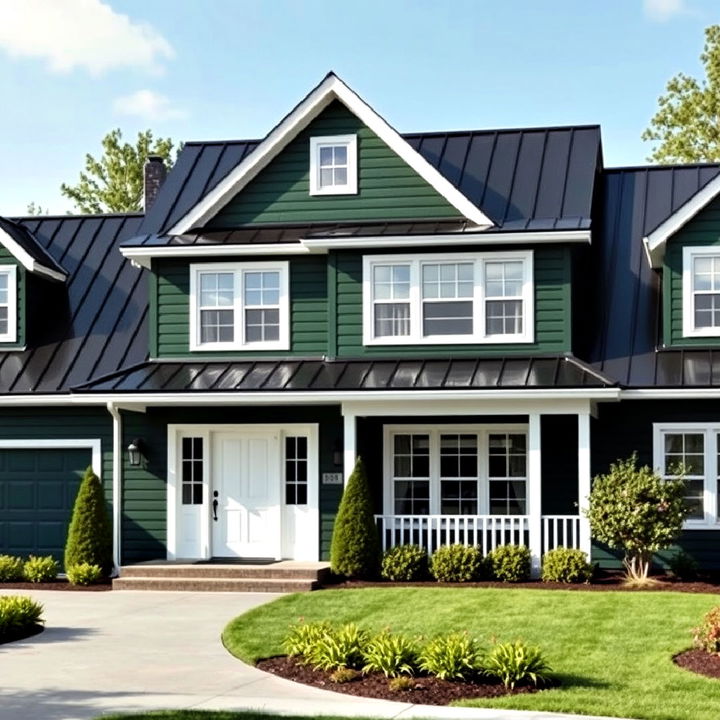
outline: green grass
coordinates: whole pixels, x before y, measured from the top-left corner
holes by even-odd
[[[354,621],[374,630],[387,627],[416,636],[465,629],[488,644],[493,638],[502,641],[520,638],[542,647],[562,686],[532,695],[521,695],[492,700],[471,700],[462,704],[659,720],[718,720],[720,716],[720,682],[686,672],[673,664],[672,655],[691,646],[691,630],[711,607],[720,603],[719,596],[658,592],[608,592],[506,589],[446,588],[376,588],[357,590],[338,590],[287,596],[253,610],[228,623],[222,638],[230,653],[252,664],[260,658],[282,654],[281,642],[289,626],[300,618],[310,621],[329,619],[336,622]]]

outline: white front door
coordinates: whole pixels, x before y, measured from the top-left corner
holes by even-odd
[[[281,477],[281,456],[278,431],[234,431],[212,433],[212,495],[211,499],[212,525],[212,555],[216,557],[271,558],[281,559],[280,495]]]

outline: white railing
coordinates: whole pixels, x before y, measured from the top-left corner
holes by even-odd
[[[399,545],[414,544],[422,546],[431,554],[441,545],[459,544],[479,546],[484,554],[500,545],[509,544],[528,545],[529,537],[528,516],[474,515],[469,516],[453,515],[375,515],[383,550]]]
[[[512,515],[375,515],[383,550],[400,545],[415,544],[424,548],[431,554],[441,545],[458,544],[477,546],[485,554],[500,545],[511,544],[530,546],[530,516]],[[580,544],[579,531],[581,518],[577,515],[542,515],[542,553],[559,546],[578,548]]]
[[[579,536],[580,528],[580,515],[549,515],[547,516],[542,516],[542,550],[543,554],[552,549],[559,547],[575,548],[576,549],[580,547],[580,540]]]

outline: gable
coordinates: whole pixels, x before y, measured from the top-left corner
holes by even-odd
[[[207,228],[226,229],[252,223],[290,223],[462,218],[461,214],[425,180],[337,99],[284,148],[281,153],[207,223]],[[310,165],[310,138],[331,135],[356,135],[358,150],[358,194],[332,195],[310,195],[309,169]]]

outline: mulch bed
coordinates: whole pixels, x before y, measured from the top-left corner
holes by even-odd
[[[28,628],[5,634],[0,634],[0,645],[13,642],[37,635],[44,630],[44,625],[37,624]]]
[[[22,582],[4,582],[0,583],[0,589],[16,589],[32,591],[39,590],[68,591],[91,592],[100,592],[113,590],[111,581],[106,581],[96,584],[85,586],[73,585],[66,580],[59,579],[54,581],[38,583]]]
[[[691,649],[674,656],[673,660],[678,666],[695,673],[711,678],[720,679],[720,656],[716,654],[708,652],[702,649]]]
[[[332,691],[358,696],[411,703],[442,706],[454,701],[467,698],[488,698],[514,694],[539,692],[537,688],[530,686],[519,686],[512,690],[506,689],[500,681],[485,680],[481,683],[472,683],[442,680],[432,677],[416,677],[414,689],[406,691],[391,691],[388,686],[389,680],[381,673],[368,674],[346,683],[334,683],[329,678],[330,672],[315,670],[311,667],[300,663],[293,657],[281,656],[258,661],[257,668],[293,681]]]

